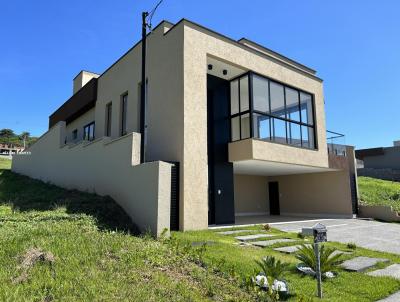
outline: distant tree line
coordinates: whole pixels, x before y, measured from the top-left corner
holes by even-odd
[[[37,140],[37,137],[32,137],[29,132],[25,131],[20,134],[16,134],[12,129],[1,129],[0,132],[0,144],[5,144],[14,146],[19,147],[27,147],[33,143]]]

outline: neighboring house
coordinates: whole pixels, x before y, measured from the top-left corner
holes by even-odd
[[[51,182],[64,187],[90,191],[111,196],[122,206],[142,230],[149,229],[158,234],[165,228],[177,228],[181,230],[204,229],[210,224],[231,224],[247,215],[286,215],[336,217],[351,217],[357,208],[354,155],[352,147],[331,145],[333,151],[328,154],[322,81],[314,70],[244,38],[236,41],[190,21],[184,19],[176,24],[162,21],[148,37],[146,94],[147,98],[145,163],[140,163],[141,119],[140,95],[141,79],[141,42],[138,43],[100,75],[82,70],[74,80],[73,96],[50,116],[49,129],[29,150],[32,155],[18,156],[13,161],[13,171]]]
[[[366,176],[388,180],[400,181],[400,142],[395,140],[392,147],[383,147],[364,149],[356,150],[356,158],[363,161],[363,167],[358,169],[359,175],[362,176]]]
[[[17,154],[23,151],[24,149],[23,147],[13,146],[15,145],[9,144],[0,144],[0,155],[8,155]]]

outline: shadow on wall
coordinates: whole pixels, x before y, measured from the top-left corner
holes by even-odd
[[[132,222],[130,218],[120,206],[110,197],[104,197],[75,190],[67,190],[47,183],[14,173],[8,170],[3,170],[0,174],[0,204],[6,204],[11,205],[14,209],[22,212],[35,210],[38,211],[46,211],[53,210],[59,207],[65,207],[68,214],[85,214],[96,218],[98,229],[112,231],[118,230],[128,232],[132,234],[139,234],[137,226]]]

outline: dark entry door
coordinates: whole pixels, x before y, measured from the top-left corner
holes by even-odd
[[[280,215],[279,195],[279,186],[278,182],[269,182],[269,199],[270,211],[270,215]]]
[[[209,224],[221,224],[234,223],[235,219],[234,214],[234,200],[233,177],[233,164],[228,161],[228,146],[230,139],[230,122],[229,118],[230,110],[230,102],[229,95],[230,87],[228,81],[209,75],[207,76],[208,100],[207,104],[208,118],[208,165],[209,187]]]

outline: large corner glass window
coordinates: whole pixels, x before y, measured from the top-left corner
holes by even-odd
[[[234,141],[245,139],[251,137],[283,144],[287,144],[303,148],[316,149],[313,96],[306,92],[300,90],[269,79],[251,72],[250,72],[231,81],[230,93],[231,99],[231,140]]]
[[[250,76],[246,75],[231,82],[231,93],[230,91],[231,99],[231,140],[234,141],[249,138],[251,137],[251,130],[250,105],[249,80],[249,77]]]

